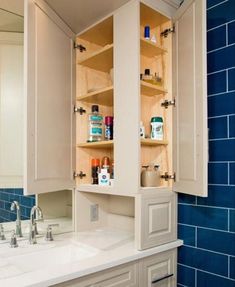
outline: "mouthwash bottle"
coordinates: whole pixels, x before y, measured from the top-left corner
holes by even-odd
[[[92,142],[101,141],[103,138],[103,117],[99,112],[99,106],[97,105],[92,105],[91,109],[91,113],[88,116],[88,142]]]

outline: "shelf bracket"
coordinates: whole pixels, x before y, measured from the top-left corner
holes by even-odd
[[[176,106],[176,102],[174,98],[173,100],[165,100],[162,104],[161,102],[161,106],[166,108],[166,109],[170,106],[174,106],[175,107]]]
[[[86,113],[86,110],[82,107],[78,107],[74,106],[74,113],[80,113],[78,114],[83,115],[83,113]]]
[[[168,171],[167,173],[166,171],[164,175],[161,175],[161,179],[162,178],[166,181],[172,180],[176,181],[176,175],[174,172],[173,175],[169,175]]]
[[[175,26],[172,27],[167,29],[166,29],[163,31],[162,31],[160,35],[162,35],[160,36],[165,38],[168,37],[168,34],[173,33],[175,33]]]
[[[83,171],[81,171],[78,173],[77,174],[74,170],[73,177],[75,180],[77,177],[81,179],[84,179],[82,178],[87,176],[86,175]]]
[[[86,51],[86,47],[80,44],[76,44],[76,42],[74,42],[74,49],[79,49],[79,50],[81,53],[85,51]]]

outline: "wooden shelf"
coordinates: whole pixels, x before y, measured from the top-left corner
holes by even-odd
[[[152,42],[152,41],[141,38],[140,40],[141,54],[142,56],[151,57],[149,58],[154,57],[160,55],[167,52],[167,51],[168,50],[163,47]]]
[[[164,145],[168,145],[168,141],[164,140],[159,140],[145,139],[141,139],[141,145],[144,146],[155,146]]]
[[[113,195],[120,196],[124,196],[133,197],[136,195],[134,194],[130,194],[122,192],[122,193],[119,192],[115,190],[113,186],[103,186],[88,184],[81,184],[77,186],[77,190],[81,192],[93,193],[102,194]]]
[[[111,86],[88,93],[77,98],[78,101],[81,101],[89,103],[94,103],[107,106],[112,106],[113,104],[113,86]]]
[[[101,49],[89,55],[85,56],[80,61],[79,59],[78,64],[97,70],[105,72],[109,72],[110,70],[113,66],[113,44],[109,44],[111,45],[107,45]]]
[[[81,143],[77,144],[77,147],[84,148],[111,148],[113,147],[113,140],[108,140],[110,141],[105,141],[91,142]]]
[[[154,96],[162,94],[166,94],[167,92],[167,90],[160,86],[148,83],[142,80],[141,83],[141,94],[147,96]]]

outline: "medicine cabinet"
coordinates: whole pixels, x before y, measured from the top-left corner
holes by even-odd
[[[134,235],[138,249],[144,249],[176,239],[176,207],[177,199],[175,191],[202,196],[207,196],[207,117],[206,94],[206,47],[205,0],[185,1],[178,10],[165,1],[130,1],[114,12],[77,35],[64,23],[62,15],[58,15],[42,0],[26,0],[25,53],[27,136],[25,166],[25,194],[31,194],[75,188],[75,223],[77,231],[95,230],[102,227],[107,231],[121,229]],[[114,140],[87,143],[87,116],[93,104],[99,105],[100,111],[103,115],[114,116]],[[114,185],[104,187],[91,184],[91,158],[110,157],[114,162]],[[140,182],[141,167],[150,163],[160,164],[160,171],[162,175],[160,187],[148,188],[141,187]],[[164,140],[150,140],[150,119],[155,116],[163,117],[164,133]],[[146,68],[161,79],[158,84],[140,79]],[[144,38],[144,26],[151,26],[150,34],[156,36],[156,43]],[[147,138],[140,139],[140,120],[145,125]]]

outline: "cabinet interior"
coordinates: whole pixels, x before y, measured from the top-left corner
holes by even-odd
[[[113,116],[115,108],[113,104],[114,85],[110,72],[113,67],[113,53],[115,52],[113,40],[113,15],[78,35],[76,42],[87,49],[82,52],[77,48],[76,56],[77,68],[76,74],[77,80],[76,97],[77,107],[81,107],[87,112],[81,115],[77,112],[76,121],[76,166],[77,174],[81,171],[87,175],[82,178],[76,178],[77,187],[79,191],[76,195],[76,227],[78,231],[82,231],[103,228],[110,228],[126,230],[134,234],[135,230],[136,199],[135,194],[128,194],[128,191],[118,191],[118,195],[109,187],[102,187],[91,184],[91,159],[107,156],[115,162],[114,154],[115,130],[115,118],[114,122],[114,141],[106,141],[87,143],[87,115],[91,110],[92,104],[98,104],[103,116]],[[149,83],[143,80],[139,80],[140,94],[135,97],[141,97],[140,116],[139,121],[143,121],[146,131],[146,138],[139,140],[140,148],[140,173],[142,165],[159,164],[161,173],[172,172],[172,107],[166,109],[160,105],[165,100],[172,100],[171,88],[171,47],[172,43],[170,34],[167,38],[160,37],[160,33],[171,25],[171,20],[147,6],[140,3],[140,25],[139,29],[140,37],[140,73],[144,73],[144,69],[150,69],[153,74],[157,73],[162,78],[163,84],[159,85]],[[160,141],[150,139],[150,119],[155,116],[161,116],[164,120],[164,139]],[[151,33],[156,35],[157,44],[143,38],[145,25],[151,26]],[[91,205],[98,205],[99,215],[96,221],[91,220]],[[172,183],[161,180],[161,187],[170,187]],[[114,169],[114,187],[116,178]],[[128,196],[120,196],[121,192]],[[145,190],[141,188],[136,193]]]

